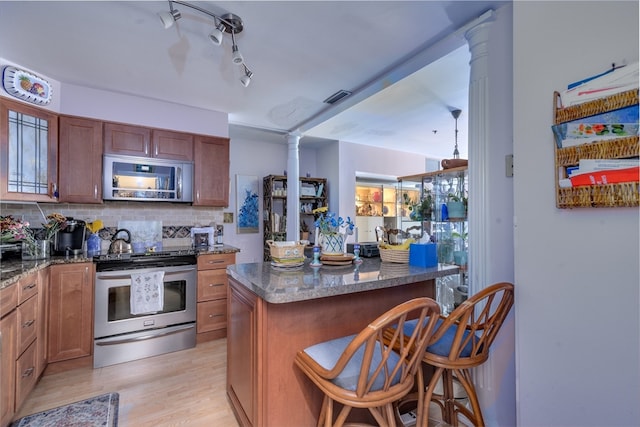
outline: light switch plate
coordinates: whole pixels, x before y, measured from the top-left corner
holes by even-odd
[[[514,172],[513,169],[513,154],[510,154],[505,156],[505,160],[506,176],[509,177],[513,177]]]

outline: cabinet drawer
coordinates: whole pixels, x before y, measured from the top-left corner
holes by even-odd
[[[37,284],[37,272],[22,279],[17,283],[18,287],[18,304],[22,304],[22,303],[30,298],[37,293],[38,289]]]
[[[18,299],[18,284],[14,284],[0,290],[0,318],[6,315],[16,308]]]
[[[37,315],[38,303],[37,294],[16,308],[17,310],[17,314],[18,328],[17,332],[18,336],[18,355],[20,355],[34,340],[37,334]]]
[[[36,357],[37,353],[36,348],[36,342],[33,342],[22,355],[18,359],[16,363],[16,392],[15,396],[16,400],[16,408],[20,408],[26,398],[35,385],[37,380],[36,367]]]
[[[197,301],[199,302],[223,298],[226,298],[228,281],[226,270],[205,270],[198,272]]]
[[[227,321],[227,303],[226,299],[219,300],[197,303],[197,333],[208,332],[226,327]]]
[[[230,253],[228,254],[219,254],[199,255],[197,259],[197,266],[198,270],[219,269],[226,269],[227,265],[235,264],[235,253]]]

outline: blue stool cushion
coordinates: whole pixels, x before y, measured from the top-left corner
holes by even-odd
[[[450,351],[455,335],[457,328],[451,326],[439,340],[427,347],[427,352],[445,357],[449,355]],[[417,319],[405,322],[404,331],[405,335],[411,334],[415,328],[417,321]],[[463,348],[460,357],[470,357],[472,349],[472,344],[470,340]],[[442,319],[438,319],[434,328],[434,334],[438,330],[443,322]],[[465,340],[470,332],[466,330],[463,335]]]
[[[304,352],[314,359],[319,365],[328,370],[332,369],[346,348],[356,335],[352,335],[328,341],[311,346],[305,349]],[[364,344],[354,354],[343,370],[332,382],[338,386],[347,390],[355,391],[364,354]],[[379,390],[384,386],[384,372],[381,372],[376,378],[372,387],[372,391]],[[376,350],[372,358],[371,370],[369,376],[373,375],[373,370],[380,364],[381,360],[380,351]],[[387,362],[387,365],[391,371],[399,362],[400,357],[393,351]],[[392,385],[399,383],[400,372],[392,381]]]

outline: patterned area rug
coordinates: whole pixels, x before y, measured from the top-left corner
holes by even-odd
[[[108,393],[77,402],[30,415],[24,417],[13,422],[10,427],[111,427],[116,427],[118,418],[119,397],[119,393]]]

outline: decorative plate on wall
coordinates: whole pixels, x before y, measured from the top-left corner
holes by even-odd
[[[50,104],[52,92],[50,84],[46,80],[28,72],[16,68],[11,66],[4,67],[2,82],[6,92],[15,97],[35,104],[44,105]]]

